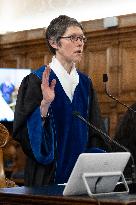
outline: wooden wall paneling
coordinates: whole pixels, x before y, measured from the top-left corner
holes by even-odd
[[[105,73],[106,67],[106,52],[105,50],[101,50],[99,51],[90,51],[88,55],[89,60],[88,61],[88,73],[92,80],[95,87],[98,92],[103,92],[103,73]]]
[[[117,114],[116,109],[116,104],[114,100],[112,100],[108,97],[107,96],[105,92],[105,86],[103,82],[103,73],[107,73],[109,77],[109,82],[108,80],[107,86],[110,92],[112,91],[112,95],[113,94],[117,93],[117,82],[118,80],[116,72],[118,68],[118,43],[114,36],[108,36],[102,35],[98,37],[94,36],[94,33],[89,39],[90,41],[87,48],[88,54],[86,58],[88,58],[88,64],[87,64],[89,68],[87,73],[90,75],[93,81],[94,86],[97,91],[98,95],[98,99],[100,103],[100,107],[101,109],[102,115],[108,119],[109,119],[109,131],[111,136],[113,136],[115,127],[116,125]]]
[[[26,63],[26,54],[25,53],[21,53],[19,54],[18,55],[18,61],[17,68],[28,68],[27,64]]]
[[[93,32],[91,35],[91,33],[87,35],[88,42],[86,50],[85,49],[86,54],[86,58],[87,68],[88,66],[87,74],[92,78],[93,82],[94,85],[97,91],[97,92],[101,93],[104,91],[103,86],[103,73],[107,72],[106,71],[106,52],[108,51],[106,51],[109,44],[109,42],[105,42],[105,40],[103,37],[103,36],[98,37],[96,31],[96,36]]]
[[[84,53],[83,53],[81,61],[78,63],[77,63],[76,67],[81,71],[87,74],[88,72],[88,66],[87,68],[88,64],[88,62],[86,65],[86,58],[88,54],[87,51],[86,53],[84,49]]]
[[[131,103],[135,102],[136,96],[136,74],[136,62],[135,58],[136,54],[136,24],[132,27],[128,27],[128,29],[120,35],[120,48],[119,46],[120,52],[119,56],[121,68],[120,77],[120,81],[119,79],[120,85],[119,87],[120,91],[120,96],[124,102],[128,103],[131,102]],[[134,17],[133,19],[135,19],[135,14]],[[134,22],[133,20],[132,22]],[[131,19],[132,21],[132,18]]]
[[[136,92],[136,46],[135,44],[135,48],[133,44],[133,47],[124,47],[121,49],[122,53],[122,64],[123,70],[122,68],[120,83],[121,81],[121,94],[125,93],[128,92],[126,93],[132,92]]]
[[[115,130],[117,126],[118,118],[116,107],[117,106],[113,107],[112,107],[109,114],[110,122],[110,127],[109,130],[110,128],[109,132],[112,139],[113,138],[115,133]]]
[[[119,91],[118,89],[119,83],[118,75],[119,71],[119,49],[118,44],[113,45],[115,46],[111,45],[107,50],[107,55],[106,70],[108,77],[107,87],[110,93],[113,95],[117,96]]]
[[[27,64],[30,68],[35,69],[36,69],[42,66],[43,64],[44,66],[44,54],[41,55],[37,53],[33,53],[33,55],[28,55],[26,61],[27,59]]]
[[[4,59],[1,64],[1,67],[6,68],[16,68],[17,66],[17,59]]]
[[[119,54],[119,58],[120,72],[118,73],[119,83],[119,98],[121,102],[123,102],[129,106],[132,104],[136,101],[136,83],[135,85],[136,79],[136,63],[135,59],[136,51],[136,29],[132,28],[130,33],[130,27],[128,31],[128,32],[122,34],[122,35],[120,38]],[[122,114],[127,110],[124,106],[124,108],[118,106],[118,114],[119,112]]]
[[[44,59],[44,65],[48,65],[51,61],[52,57],[51,53],[47,52],[45,52]]]

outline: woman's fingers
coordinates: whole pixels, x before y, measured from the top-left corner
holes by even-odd
[[[51,69],[50,68],[48,64],[45,70],[46,75],[46,79],[49,81],[49,77]]]
[[[45,86],[49,85],[49,80],[50,70],[51,70],[49,66],[48,65],[43,73],[42,78],[42,84],[47,85]]]
[[[43,73],[42,80],[41,88],[42,90],[43,97],[46,101],[51,102],[52,102],[52,101],[54,98],[55,94],[54,92],[54,88],[56,84],[56,80],[54,78],[51,82],[49,86],[49,78],[50,72],[51,70],[49,66],[47,66],[47,67]]]
[[[54,90],[56,83],[56,79],[53,79],[51,82],[50,88],[52,89],[50,90]]]
[[[52,80],[50,86],[49,85],[49,78],[50,72],[51,70],[49,66],[47,64],[47,66],[44,72],[43,71],[42,82],[42,87],[45,87],[43,88],[47,87],[51,89],[52,90],[54,90],[54,88],[56,84],[56,80],[54,79]]]
[[[50,72],[51,70],[49,66],[47,66],[44,71],[42,77],[41,89],[43,98],[41,102],[41,104],[40,109],[43,116],[47,116],[46,115],[48,111],[48,109],[51,103],[54,99],[55,96],[54,89],[56,79],[54,82],[54,79],[51,83],[51,85],[49,85],[49,78]]]

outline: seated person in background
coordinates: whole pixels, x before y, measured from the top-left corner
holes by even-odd
[[[88,126],[78,118],[73,115],[74,110],[78,112],[85,118],[89,120],[96,126],[102,129],[104,129],[96,96],[91,79],[77,69],[76,64],[80,61],[86,39],[83,30],[82,26],[76,19],[63,15],[62,15],[52,20],[46,31],[46,40],[50,50],[54,55],[50,64],[45,66],[45,65],[24,78],[19,89],[15,111],[15,116],[13,128],[13,138],[19,141],[27,157],[25,172],[25,186],[41,186],[53,183],[66,183],[69,177],[79,155],[84,152],[87,152],[88,148],[95,147],[99,147],[105,150],[107,147],[104,140],[99,137],[99,133],[94,132],[94,130],[88,128]]]
[[[7,78],[5,82],[1,83],[0,87],[1,93],[2,91],[2,96],[7,103],[8,104],[10,104],[12,101],[12,94],[15,88],[15,87],[11,81],[10,82],[10,78]]]
[[[129,110],[127,110],[125,114],[122,117],[118,126],[116,130],[114,139],[122,145],[126,147],[131,153],[134,158],[135,163],[136,165],[136,114]],[[132,174],[132,172],[131,168],[132,162],[131,157],[125,169],[124,174],[126,178],[131,178]],[[135,103],[130,107],[134,110],[136,110],[136,103]]]

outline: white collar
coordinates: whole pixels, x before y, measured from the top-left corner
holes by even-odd
[[[69,98],[72,101],[75,89],[79,82],[79,76],[76,69],[75,64],[73,64],[73,67],[70,73],[70,74],[66,71],[59,61],[54,57],[56,56],[53,56],[51,63],[49,65],[50,67],[54,72],[58,78],[66,94]]]

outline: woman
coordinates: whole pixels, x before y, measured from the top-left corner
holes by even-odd
[[[99,138],[97,133],[89,129],[87,125],[73,115],[74,111],[78,112],[85,118],[91,121],[96,127],[103,128],[99,109],[95,93],[90,79],[76,68],[76,63],[81,60],[84,45],[86,41],[83,31],[82,25],[74,19],[64,15],[62,15],[52,20],[46,31],[46,40],[50,50],[54,55],[50,64],[46,66],[43,66],[26,77],[22,82],[19,91],[16,107],[13,134],[14,138],[20,142],[22,147],[28,158],[25,171],[25,185],[30,186],[40,186],[53,183],[63,183],[67,182],[76,161],[80,153],[87,152],[90,147],[105,147],[104,141]]]

